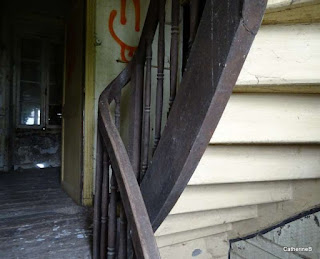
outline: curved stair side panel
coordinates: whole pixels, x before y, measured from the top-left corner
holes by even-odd
[[[267,0],[233,0],[223,1],[207,0],[198,29],[197,33],[177,95],[158,146],[149,167],[141,184],[141,190],[154,231],[158,228],[175,204],[183,191],[196,168],[218,123],[231,94],[253,40],[260,26],[266,5]]]

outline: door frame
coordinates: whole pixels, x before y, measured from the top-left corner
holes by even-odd
[[[84,129],[83,158],[83,181],[82,200],[82,204],[86,206],[92,206],[93,190],[93,180],[95,164],[94,161],[95,156],[94,151],[95,137],[95,124],[96,124],[94,111],[95,109],[95,36],[96,0],[86,0],[86,25],[85,34],[86,32],[85,41],[85,88],[84,111],[84,120],[83,125]]]
[[[81,205],[92,206],[93,190],[94,157],[94,144],[95,118],[94,114],[95,100],[95,87],[94,83],[95,71],[95,24],[96,0],[84,0],[84,20],[84,27],[85,25],[84,34],[84,81],[82,113],[83,114],[82,123],[82,147],[81,154],[82,152],[81,171],[81,179],[80,183],[73,182],[73,184],[80,184],[80,188],[81,196],[78,200],[80,201]],[[64,180],[66,174],[64,166],[65,158],[65,141],[62,142],[61,176],[61,180]],[[64,140],[65,136],[65,128],[63,124],[62,129],[62,139]],[[65,54],[64,71],[65,76],[67,71],[66,64],[66,56]],[[66,87],[66,76],[64,79],[64,92]],[[62,102],[65,103],[65,98]]]

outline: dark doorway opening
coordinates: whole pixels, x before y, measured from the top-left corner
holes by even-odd
[[[0,170],[5,171],[21,170],[34,168],[61,167],[61,137],[63,93],[65,29],[66,16],[70,7],[69,1],[27,1],[15,0],[2,2],[1,27],[1,106],[2,115],[1,131],[1,151]]]
[[[80,203],[81,197],[82,134],[84,50],[84,39],[85,0],[35,0],[31,1],[17,0],[7,0],[0,3],[0,201],[0,258],[67,258],[77,257],[90,258],[91,244],[91,216],[89,210],[75,204],[73,200]]]
[[[79,0],[36,0],[32,1],[14,0],[1,1],[0,37],[0,172],[17,171],[22,172],[27,169],[59,168],[62,187],[77,203],[81,203],[82,195],[82,167],[84,74],[85,26],[85,0]]]

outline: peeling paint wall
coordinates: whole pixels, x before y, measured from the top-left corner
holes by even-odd
[[[61,132],[42,132],[28,131],[26,132],[21,132],[17,133],[15,140],[14,161],[14,170],[20,169],[37,167],[37,164],[41,164],[45,167],[60,167],[61,163]]]
[[[145,19],[149,2],[149,0],[132,1],[122,2],[114,0],[96,0],[96,45],[95,68],[95,108],[94,112],[95,120],[96,122],[97,116],[98,100],[101,93],[105,88],[127,65],[126,61],[131,60],[130,50],[134,49],[138,45]],[[128,122],[128,114],[121,113],[121,123],[123,129],[127,128]],[[127,88],[123,90],[124,98],[121,102],[122,107],[123,105],[122,111],[125,111],[126,101],[129,92]],[[94,148],[93,154],[96,154],[95,147]],[[137,10],[139,9],[140,13],[139,16]],[[94,136],[94,140],[96,140],[96,136]],[[96,128],[94,132],[96,133]]]

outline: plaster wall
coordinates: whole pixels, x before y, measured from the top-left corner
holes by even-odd
[[[98,101],[101,93],[105,88],[125,67],[132,57],[128,49],[137,47],[140,37],[145,19],[149,2],[148,0],[141,0],[139,4],[134,5],[134,3],[139,3],[139,1],[127,1],[125,5],[122,5],[120,1],[112,0],[96,0],[96,23],[95,27],[96,33],[95,51],[96,49],[95,62],[95,91],[94,122],[97,118]],[[130,85],[123,90],[123,96],[121,102],[121,124],[123,129],[127,128],[128,122],[127,118],[128,114],[125,113],[129,92],[128,89]],[[95,122],[94,139],[94,143],[96,140],[96,135],[97,127]],[[121,45],[125,46],[124,55],[121,55]],[[96,155],[96,144],[95,142],[93,154]],[[120,16],[122,12],[124,16]],[[94,172],[95,170],[95,162],[94,164]],[[120,18],[125,17],[125,20]]]

